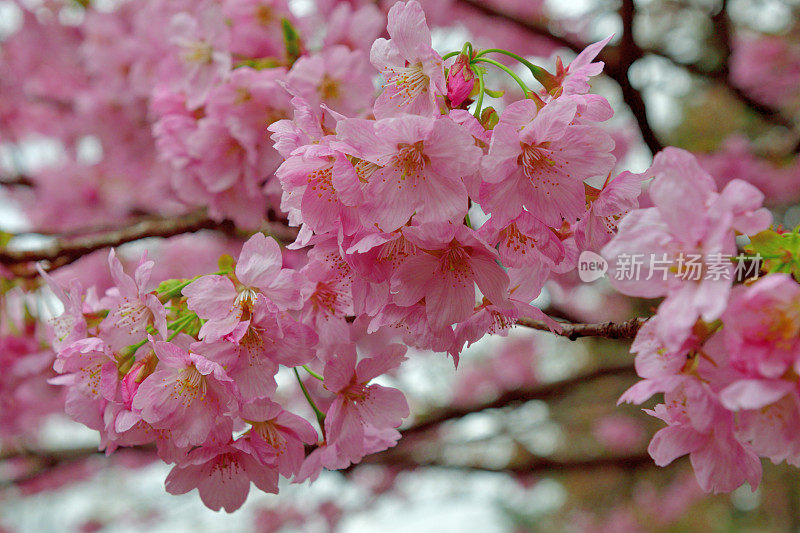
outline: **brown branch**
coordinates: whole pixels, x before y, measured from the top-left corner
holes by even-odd
[[[47,261],[46,270],[52,270],[66,265],[94,251],[146,238],[155,237],[165,238],[181,234],[194,232],[205,229],[212,229],[232,232],[236,229],[228,222],[217,222],[211,219],[202,210],[174,217],[147,217],[134,222],[128,226],[112,228],[98,234],[72,238],[55,238],[53,242],[41,249],[20,251],[0,249],[0,263],[9,266],[23,265],[39,261]],[[281,242],[291,242],[297,237],[297,230],[276,222],[267,222],[262,229]],[[32,267],[17,273],[22,276],[35,273]]]
[[[13,177],[0,178],[0,186],[5,186],[34,187],[34,182],[30,178],[24,175],[11,176]]]
[[[690,73],[722,84],[747,107],[765,120],[773,124],[791,128],[793,123],[778,110],[755,100],[730,82],[726,69],[721,68],[713,71],[706,71],[692,64],[683,63],[660,51],[652,49],[643,49],[636,45],[637,52],[630,61],[630,56],[625,60],[626,51],[623,44],[616,47],[608,47],[599,53],[598,59],[605,63],[604,73],[618,83],[621,89],[623,99],[631,110],[642,134],[643,139],[653,153],[664,147],[653,131],[646,114],[646,106],[639,91],[631,85],[628,76],[628,66],[637,59],[649,55],[661,57],[669,61],[675,66],[686,69]],[[487,16],[513,24],[533,34],[545,37],[557,44],[579,54],[587,45],[553,33],[547,26],[535,22],[523,20],[513,15],[479,0],[458,0],[463,4]],[[620,10],[625,28],[622,38],[633,33],[628,31],[633,23],[631,3],[626,0]],[[726,51],[730,49],[730,28],[726,26],[728,43]],[[718,13],[714,21],[717,25],[722,23]],[[725,15],[725,24],[729,24]],[[628,43],[628,51],[632,49]]]
[[[627,58],[624,53],[626,49],[623,45],[615,49],[608,49],[600,52],[598,58],[606,64],[605,73],[619,84],[622,92],[623,99],[630,109],[639,127],[643,139],[653,154],[663,149],[663,144],[659,141],[652,128],[647,117],[645,104],[638,90],[631,85],[627,75],[628,68],[633,61],[642,55],[640,49],[633,43],[635,48],[627,47],[628,51],[639,51],[633,57]],[[553,34],[549,28],[534,22],[522,20],[510,14],[491,6],[480,0],[459,0],[464,4],[485,15],[509,22],[534,34],[548,38],[557,44],[578,54],[587,46],[583,43],[575,42],[567,38]],[[621,55],[620,60],[614,58]]]
[[[630,339],[634,338],[641,327],[647,320],[647,318],[636,317],[620,323],[613,322],[595,323],[569,323],[559,322],[563,331],[554,333],[572,340],[582,337],[601,337],[611,339]],[[517,321],[517,325],[543,331],[550,331],[550,326],[545,321],[524,318]]]
[[[635,6],[633,0],[623,0],[620,9],[620,14],[623,26],[623,31],[619,48],[619,62],[615,65],[610,67],[611,71],[616,71],[613,77],[620,87],[623,99],[629,107],[638,126],[643,140],[653,154],[655,154],[664,148],[651,126],[648,118],[646,105],[640,91],[633,87],[628,76],[629,70],[632,64],[643,56],[643,52],[634,39]]]
[[[448,469],[516,474],[559,473],[612,468],[623,469],[632,469],[642,467],[656,467],[655,463],[647,453],[640,453],[629,455],[557,460],[537,457],[531,460],[498,468],[472,464],[458,464],[448,463],[438,460],[417,461],[409,457],[396,455],[391,457],[392,448],[386,451],[367,456],[359,463],[350,467],[346,471],[352,470],[360,465],[369,464],[397,468],[407,470],[429,467]]]
[[[54,239],[52,243],[40,249],[19,251],[0,249],[0,263],[6,265],[16,265],[40,261],[47,261],[49,270],[66,265],[85,255],[97,250],[130,242],[149,237],[169,237],[184,233],[219,227],[220,225],[207,217],[203,212],[198,211],[176,217],[143,219],[126,227],[119,228],[97,235],[72,239]]]
[[[447,421],[463,417],[475,412],[506,407],[510,405],[536,400],[548,400],[559,396],[576,386],[607,376],[635,376],[635,371],[632,365],[604,367],[579,375],[562,380],[503,392],[495,399],[484,403],[463,407],[445,407],[432,412],[420,418],[417,423],[401,431],[404,437],[424,432],[438,426]]]

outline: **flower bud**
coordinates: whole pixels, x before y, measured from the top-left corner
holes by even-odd
[[[449,70],[447,80],[447,95],[452,107],[459,107],[470,95],[474,86],[475,80],[475,75],[470,66],[470,57],[462,53],[457,58],[454,64]]]

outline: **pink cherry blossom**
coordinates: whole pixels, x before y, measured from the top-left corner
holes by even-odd
[[[613,140],[605,133],[593,126],[572,124],[578,110],[575,101],[559,98],[539,110],[534,100],[523,100],[512,103],[504,110],[499,123],[494,129],[488,155],[482,160],[483,182],[480,191],[481,205],[503,220],[515,219],[525,208],[548,226],[560,227],[563,219],[573,223],[584,212],[585,200],[583,180],[598,175],[607,175],[614,165]]]
[[[302,57],[293,65],[287,77],[287,82],[313,105],[325,104],[334,110],[351,117],[363,115],[371,105],[370,93],[376,92],[373,85],[374,70],[363,52],[357,50],[353,51],[344,46],[333,46],[326,49],[320,54]]]
[[[317,433],[308,421],[285,410],[278,404],[268,400],[257,400],[241,406],[240,415],[251,427],[247,434],[248,441],[255,453],[263,454],[267,457],[274,456],[278,471],[284,477],[289,478],[298,473],[305,458],[305,445],[315,444],[318,438]]]
[[[447,94],[442,58],[431,48],[431,36],[421,5],[416,1],[394,3],[388,14],[388,32],[391,39],[376,38],[370,52],[370,61],[385,77],[385,85],[375,104],[375,115],[381,118],[407,113],[432,116],[437,109],[436,96]]]
[[[278,472],[272,465],[264,465],[238,442],[200,447],[191,451],[185,460],[175,466],[167,477],[165,485],[168,492],[172,494],[184,494],[196,488],[204,504],[215,511],[222,509],[229,513],[238,509],[246,500],[252,482],[262,491],[270,493],[278,493]]]
[[[472,136],[463,128],[450,120],[406,115],[401,117],[384,119],[376,122],[354,119],[341,122],[337,129],[337,136],[352,147],[352,155],[372,163],[378,167],[369,177],[364,193],[368,201],[363,209],[363,218],[375,223],[383,232],[390,232],[407,223],[416,211],[415,219],[421,222],[456,221],[465,217],[467,206],[467,192],[461,178],[475,172],[482,151],[474,144]]]
[[[147,335],[147,326],[153,326],[162,335],[167,335],[166,312],[155,293],[147,291],[151,272],[155,262],[146,260],[146,255],[142,257],[133,278],[124,273],[121,263],[112,248],[109,254],[109,266],[115,286],[108,290],[101,304],[111,310],[99,327],[103,337],[112,349],[118,350],[144,339]]]
[[[382,352],[374,356],[362,360],[356,364],[356,351],[348,349],[326,363],[324,372],[325,388],[337,394],[326,415],[325,424],[326,435],[328,444],[335,443],[341,453],[351,461],[356,462],[365,455],[365,428],[370,427],[377,430],[396,428],[409,413],[408,406],[404,396],[399,390],[375,384],[368,384],[372,379],[398,366],[404,359],[405,347],[398,345],[390,345]]]
[[[591,201],[587,213],[581,217],[574,227],[576,243],[581,250],[598,250],[610,240],[616,233],[620,220],[632,210],[638,208],[638,198],[642,189],[642,176],[628,172],[623,172],[615,178],[607,181]]]
[[[405,232],[408,239],[426,252],[406,259],[392,279],[392,289],[395,304],[409,307],[424,298],[428,319],[435,330],[464,320],[472,314],[476,303],[475,288],[476,284],[487,299],[498,306],[507,303],[509,280],[508,276],[496,261],[496,252],[472,230],[466,227],[440,223],[423,225],[410,228]]]
[[[778,378],[791,368],[800,369],[800,308],[797,303],[800,298],[800,286],[789,275],[777,273],[762,278],[750,286],[738,288],[733,292],[730,302],[722,317],[725,327],[723,331],[730,356],[730,362],[733,367],[753,377]]]
[[[156,371],[146,378],[139,387],[133,401],[133,408],[141,412],[142,419],[158,428],[170,429],[172,438],[179,447],[203,444],[219,423],[227,424],[221,417],[236,411],[238,407],[234,392],[232,380],[220,365],[194,352],[187,352],[174,344],[158,341],[153,346],[159,361]]]
[[[663,466],[688,452],[699,484],[705,492],[730,492],[747,481],[754,491],[761,479],[761,465],[756,454],[748,445],[740,443],[735,437],[733,414],[722,408],[705,386],[687,381],[685,386],[665,396],[666,404],[659,404],[651,414],[667,422],[669,426],[662,429],[653,437],[648,450],[658,465]]]
[[[271,308],[276,310],[297,309],[301,304],[299,297],[299,288],[296,284],[296,272],[289,269],[282,269],[281,251],[275,239],[270,239],[258,232],[245,243],[235,268],[236,285],[228,276],[216,275],[204,276],[193,282],[183,289],[183,293],[188,299],[188,307],[196,312],[200,318],[207,320],[201,328],[200,337],[210,341],[221,337],[233,331],[240,321],[249,319],[256,301],[260,297],[267,298]]]

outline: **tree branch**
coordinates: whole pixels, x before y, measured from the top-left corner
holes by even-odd
[[[217,222],[207,217],[204,211],[201,210],[174,217],[152,217],[141,219],[128,226],[112,228],[98,234],[72,238],[56,238],[48,245],[41,249],[20,251],[0,249],[0,264],[14,266],[41,261],[48,261],[45,270],[52,270],[66,265],[94,251],[150,237],[160,237],[164,238],[186,233],[190,233],[205,229],[233,231],[234,227],[228,222]],[[296,238],[297,230],[276,222],[267,222],[264,227],[265,231],[281,242],[290,242]],[[35,275],[35,271],[29,268],[30,273]],[[27,275],[23,271],[20,275]]]
[[[593,323],[572,323],[558,322],[562,328],[562,332],[552,332],[572,340],[582,337],[600,337],[612,339],[633,339],[641,327],[648,319],[646,318],[636,317],[620,323],[613,322]],[[517,325],[543,331],[550,331],[549,323],[539,320],[523,318],[517,321]]]
[[[30,187],[34,186],[34,182],[28,177],[24,175],[15,176],[0,178],[0,186],[9,186]]]
[[[449,469],[518,474],[557,473],[614,468],[623,469],[632,469],[642,467],[656,467],[653,459],[646,453],[618,456],[606,456],[591,458],[585,458],[558,460],[537,457],[531,460],[509,465],[501,468],[494,468],[481,465],[447,463],[439,460],[419,461],[403,456],[385,457],[394,449],[390,449],[386,451],[366,456],[361,462],[345,470],[351,470],[366,464],[379,464],[383,466],[409,470],[420,468],[431,467]]]
[[[491,409],[496,409],[519,403],[535,400],[546,400],[559,396],[573,387],[607,376],[622,376],[635,377],[635,371],[632,365],[604,367],[579,375],[562,380],[503,392],[495,399],[484,403],[463,407],[447,407],[439,409],[427,414],[414,424],[401,432],[404,437],[424,432],[438,426],[447,421],[463,417],[473,413]]]
[[[628,68],[632,62],[639,58],[651,55],[666,59],[676,66],[685,69],[692,74],[723,84],[737,98],[746,106],[765,120],[773,124],[791,128],[793,123],[778,110],[768,105],[758,102],[730,82],[726,69],[718,69],[714,71],[706,71],[692,64],[685,64],[658,50],[640,48],[636,45],[637,52],[628,64],[624,64],[625,50],[622,44],[617,47],[608,47],[599,53],[598,59],[605,63],[604,73],[618,83],[623,94],[623,99],[633,113],[642,134],[643,139],[653,153],[659,151],[663,146],[654,133],[646,116],[646,107],[639,91],[632,87],[628,79]],[[545,37],[565,48],[569,49],[579,54],[587,45],[553,33],[550,29],[539,23],[524,20],[478,0],[458,0],[463,4],[483,14],[515,25],[533,34]],[[623,5],[620,13],[623,17],[624,32],[623,39],[628,35],[633,22],[631,4],[626,0]],[[730,53],[730,31],[726,14],[724,21],[728,42],[725,53]],[[713,23],[722,24],[718,13]]]

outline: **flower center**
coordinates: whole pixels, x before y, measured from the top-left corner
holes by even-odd
[[[196,41],[192,42],[189,42],[182,45],[183,51],[182,57],[186,62],[204,64],[211,63],[213,59],[213,47],[208,43],[201,41]]]
[[[422,62],[417,63],[401,68],[391,69],[392,73],[387,81],[397,87],[401,96],[405,99],[412,100],[422,93],[427,92],[430,84],[430,78],[424,72],[424,68]]]
[[[522,152],[518,158],[518,164],[522,167],[524,175],[535,184],[542,179],[542,172],[546,174],[553,172],[552,167],[557,163],[548,157],[547,142],[537,146],[521,143]]]
[[[412,145],[404,143],[398,145],[399,150],[393,161],[393,165],[401,171],[401,181],[411,177],[412,182],[418,178],[424,177],[422,170],[428,161],[427,157],[423,154],[423,141],[418,141]]]
[[[179,371],[178,376],[174,387],[175,399],[181,398],[187,404],[196,399],[202,400],[206,397],[207,387],[205,378],[197,369],[193,363]]]
[[[320,95],[323,100],[334,100],[340,98],[340,84],[338,80],[332,78],[325,73],[317,89]]]

